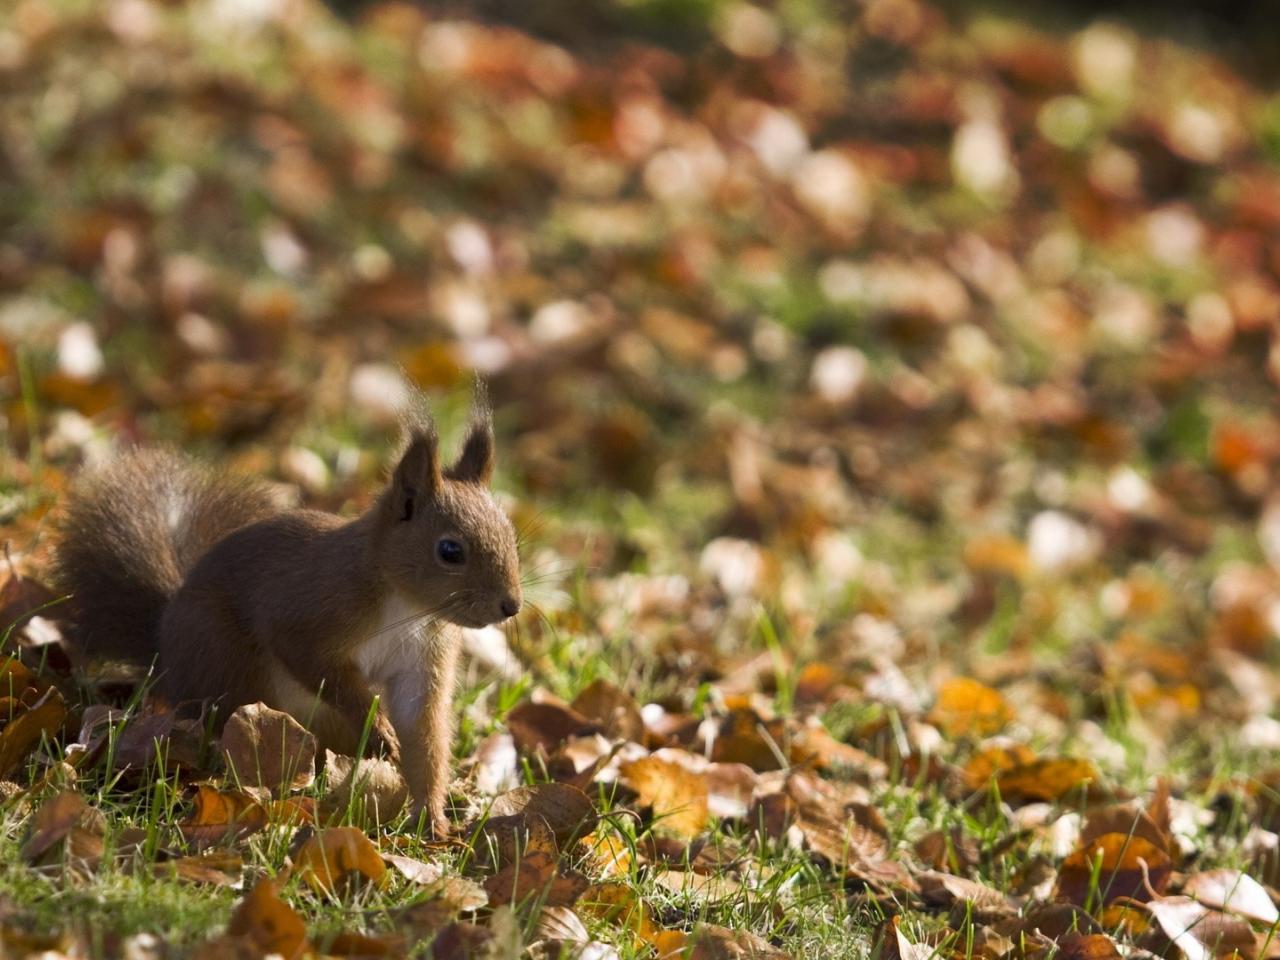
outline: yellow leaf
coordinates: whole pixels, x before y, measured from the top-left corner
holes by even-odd
[[[993,735],[1005,727],[1013,717],[1013,711],[999,692],[971,678],[957,677],[945,682],[939,690],[938,697],[930,716],[931,720],[950,737],[981,737]]]

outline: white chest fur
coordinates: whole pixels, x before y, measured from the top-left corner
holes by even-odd
[[[432,626],[420,605],[416,605],[397,594],[392,594],[383,604],[370,636],[361,646],[355,656],[356,664],[368,680],[381,684],[389,681],[393,676],[406,670],[421,670],[426,653],[427,638]]]

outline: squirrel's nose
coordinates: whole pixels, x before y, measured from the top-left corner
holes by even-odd
[[[503,599],[500,604],[500,608],[505,617],[513,617],[518,613],[521,607],[521,602],[519,598],[509,596]]]

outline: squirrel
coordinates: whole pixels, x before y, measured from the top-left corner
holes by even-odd
[[[409,423],[391,479],[368,511],[352,520],[322,511],[286,509],[267,484],[202,465],[166,450],[136,448],[76,478],[57,526],[53,571],[58,588],[68,595],[71,648],[79,659],[110,658],[157,666],[157,691],[172,702],[208,698],[224,709],[259,701],[293,715],[334,751],[354,755],[377,693],[381,695],[367,743],[400,763],[417,813],[424,811],[438,836],[450,831],[445,809],[452,741],[452,697],[461,638],[459,627],[482,627],[515,617],[523,604],[515,530],[488,490],[496,456],[491,417],[481,401],[456,463],[442,469],[435,424],[423,415]]]

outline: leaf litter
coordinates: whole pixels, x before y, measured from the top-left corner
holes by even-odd
[[[1280,225],[1275,98],[1227,59],[1103,19],[1055,33],[992,13],[955,18],[916,0],[877,0],[839,17],[731,2],[669,50],[640,28],[604,62],[574,41],[389,2],[339,22],[316,3],[174,6],[134,0],[94,8],[27,0],[0,16],[0,75],[11,88],[0,123],[5,176],[41,203],[14,209],[0,256],[0,400],[9,443],[0,501],[7,550],[0,613],[9,658],[0,680],[0,792],[13,848],[0,924],[6,952],[83,951],[84,929],[13,877],[30,870],[63,892],[122,882],[181,882],[222,910],[182,942],[198,955],[436,955],[794,957],[852,942],[902,959],[1275,956],[1280,826],[1275,622],[1280,593],[1277,229]],[[518,522],[548,527],[525,562],[538,611],[507,639],[477,636],[457,760],[452,840],[424,842],[404,813],[404,784],[388,762],[323,755],[295,721],[259,705],[235,711],[216,736],[202,706],[160,703],[134,675],[70,671],[40,529],[76,464],[103,454],[105,435],[179,438],[283,482],[314,507],[351,510],[367,502],[396,397],[416,385],[447,405],[474,368],[489,378]]]

